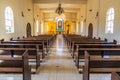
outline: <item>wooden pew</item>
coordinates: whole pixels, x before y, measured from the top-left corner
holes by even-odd
[[[50,46],[52,43],[52,41],[54,37],[54,35],[41,35],[37,36],[26,38],[14,40],[12,41],[38,41],[43,42],[44,46],[45,54],[47,54],[49,50]]]
[[[93,40],[89,41],[76,41],[72,42],[71,48],[72,50],[70,51],[74,51],[75,50],[77,46],[75,45],[88,44],[117,44],[117,42],[116,41],[110,42],[100,41]]]
[[[14,57],[14,55],[21,55],[20,52],[23,53],[19,50],[26,50],[27,48],[29,56],[27,57],[30,59],[35,59],[36,63],[35,61],[36,65],[36,72],[37,70],[40,65],[40,53],[41,55],[40,51],[41,52],[38,47],[40,45],[36,45],[32,44],[34,45],[30,44],[31,45],[27,44],[0,44],[0,48],[9,49],[16,49],[17,47],[17,50],[12,50],[9,52],[10,53],[5,55],[10,55]],[[35,47],[30,47],[33,46]]]
[[[111,80],[120,80],[120,72],[112,72],[111,76]]]
[[[89,77],[91,76],[89,76],[92,71],[93,74],[93,72],[97,73],[96,72],[102,73],[100,72],[104,73],[108,72],[106,73],[111,72],[109,73],[114,72],[120,72],[120,48],[82,48],[79,50],[84,50],[85,58],[85,64],[83,68],[83,80],[89,80]],[[102,57],[105,55],[109,55],[110,58],[106,58]]]
[[[75,44],[102,44],[106,43],[113,44],[117,44],[117,41],[111,42],[107,42],[107,39],[103,40],[97,39],[86,37],[82,37],[79,35],[66,35],[65,37],[67,41],[68,45],[69,52],[71,53],[72,51],[73,48],[74,50]]]
[[[73,51],[73,55],[75,56],[74,60],[75,58],[75,63],[77,67],[78,69],[79,67],[79,59],[84,59],[84,53],[83,52],[85,51],[81,51],[78,49],[83,48],[107,48],[120,47],[120,45],[112,44],[107,44],[109,43],[105,44],[76,44],[77,48],[76,47],[76,51]],[[76,54],[75,55],[75,53],[76,53]]]
[[[31,41],[21,41],[17,40],[19,41],[16,40],[14,41],[2,41],[1,44],[20,44],[18,45],[22,44],[25,45],[26,44],[30,45],[31,43],[33,45],[42,44],[42,46],[44,46],[39,48],[43,49],[42,52],[42,59],[46,58],[45,57],[45,48],[44,50],[45,46],[43,41],[33,41],[35,40]]]
[[[51,46],[52,42],[53,38],[54,40],[54,35],[40,35],[38,36],[32,37],[20,39],[15,40],[11,39],[11,41],[1,41],[1,43],[5,43],[18,44],[43,44],[43,50],[44,48],[43,53],[42,59],[45,58],[45,55],[48,54],[50,46]],[[41,38],[41,36],[42,36],[42,37]]]
[[[13,48],[15,49],[11,48],[0,48],[0,54],[3,54],[1,55],[0,56],[0,60],[2,60],[0,64],[0,73],[22,73],[23,77],[23,80],[31,80],[31,71],[30,67],[28,63],[28,52],[26,51],[29,51],[24,49],[22,55],[14,57],[8,55],[4,55],[9,53],[7,52],[10,52],[12,50],[19,50],[20,52],[20,50],[16,48],[17,49]]]
[[[109,47],[119,47],[120,45],[118,45],[113,42],[102,43],[98,43],[94,42],[96,43],[92,42],[92,43],[85,44],[87,43],[83,44],[75,44],[72,49],[72,51],[73,55],[75,51],[80,48],[96,48]]]
[[[85,41],[90,42],[92,41],[93,42],[108,42],[108,41],[105,37],[105,40],[101,40],[100,38],[97,39],[93,38],[85,37],[78,35],[64,35],[64,38],[66,38],[66,40],[76,43],[87,42]]]
[[[33,38],[35,37],[29,37],[31,38],[26,38],[15,40],[9,41],[11,42],[7,41],[1,42],[4,43],[17,43],[15,42],[22,44],[20,43],[25,44],[43,44],[44,48],[44,55],[43,59],[45,56],[45,54],[47,54],[49,50],[49,46],[48,48],[49,44],[49,40],[45,38],[41,39]]]

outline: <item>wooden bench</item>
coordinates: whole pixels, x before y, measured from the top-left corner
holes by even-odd
[[[45,57],[45,52],[44,47],[45,49],[44,44],[44,42],[38,41],[2,41],[1,44],[13,44],[11,45],[16,44],[21,45],[19,44],[25,45],[26,43],[26,46],[30,46],[32,43],[32,46],[36,45],[35,46],[38,44],[43,46],[38,48],[41,50],[42,50],[42,59],[46,58]]]
[[[100,73],[104,73],[108,72],[106,73],[111,72],[109,73],[114,72],[120,72],[120,48],[82,48],[79,50],[84,50],[85,58],[85,64],[83,68],[83,80],[89,80],[89,77],[91,76],[89,76],[92,71],[93,74],[93,72],[97,73],[96,72]],[[109,55],[109,56],[108,58],[104,58],[104,55]]]
[[[112,41],[114,42],[108,42],[107,39],[103,40],[97,39],[86,37],[82,37],[79,35],[64,35],[64,36],[67,41],[68,47],[70,54],[72,52],[72,48],[73,50],[76,44],[102,44],[106,43],[113,44],[117,44],[117,41],[115,40]]]
[[[77,47],[74,45],[85,44],[117,44],[117,42],[118,41],[114,40],[111,42],[106,41],[102,40],[94,39],[80,39],[72,41],[71,46],[72,48]]]
[[[79,67],[79,59],[84,59],[84,51],[81,51],[80,48],[92,48],[90,49],[95,48],[120,48],[120,45],[112,44],[107,44],[109,43],[105,44],[76,44],[77,48],[76,47],[76,51],[73,52],[74,57],[75,56],[74,60],[75,58],[75,63],[77,67],[78,69]],[[75,53],[76,53],[76,54],[75,55]]]
[[[39,41],[44,42],[44,47],[46,54],[48,53],[49,49],[53,42],[52,42],[55,37],[55,35],[40,35],[38,36],[37,36],[26,38],[14,40],[12,41]]]
[[[45,56],[45,54],[47,54],[49,50],[48,47],[49,49],[48,44],[48,40],[42,40],[30,39],[21,39],[23,40],[19,39],[20,40],[13,40],[9,42],[10,41],[5,41],[1,43],[11,43],[16,44],[14,43],[27,44],[43,44],[44,54],[43,55],[43,59]]]
[[[18,47],[21,46],[32,46],[30,45],[34,46],[36,45],[29,44],[31,45],[25,44],[26,45],[20,44],[0,44],[1,49],[16,49],[17,47],[17,50],[10,50],[9,53],[5,54],[8,55],[10,55],[14,57],[14,55],[20,55],[21,55],[24,49],[25,51],[27,48],[29,56],[27,57],[30,59],[35,59],[36,63],[35,61],[36,65],[36,72],[37,70],[40,65],[40,54],[41,54],[39,49],[34,47],[30,48],[32,47],[28,47],[24,48],[26,47],[22,48],[24,47]],[[4,47],[1,47],[2,46]],[[1,54],[0,53],[0,55],[1,55]],[[21,54],[20,54],[20,53],[21,53]]]
[[[120,72],[112,72],[111,76],[111,80],[120,80]]]
[[[25,50],[24,48],[22,55],[17,56],[13,57],[9,55],[4,55],[9,53],[7,52],[10,52],[12,50],[20,50],[16,48],[17,49],[13,48],[15,49],[11,48],[0,48],[0,61],[1,59],[0,66],[0,73],[22,73],[23,75],[23,80],[31,80],[31,69],[28,63],[28,50]]]

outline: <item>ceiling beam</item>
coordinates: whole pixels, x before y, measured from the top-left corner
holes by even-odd
[[[86,4],[87,2],[87,0],[60,0],[60,2],[61,3],[74,4]],[[59,1],[57,0],[33,0],[33,3],[58,3]]]
[[[80,10],[80,8],[64,8],[64,11],[67,12],[79,12]],[[49,8],[44,9],[46,8],[42,9],[39,10],[42,12],[55,12],[56,9],[55,8],[47,9]]]

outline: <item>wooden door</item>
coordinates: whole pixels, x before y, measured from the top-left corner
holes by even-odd
[[[93,27],[92,23],[90,23],[88,29],[88,37],[92,38],[93,36]]]
[[[26,31],[27,33],[26,32],[27,37],[31,37],[31,24],[29,22],[27,25]]]

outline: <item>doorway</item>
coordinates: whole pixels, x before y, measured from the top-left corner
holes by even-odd
[[[88,37],[92,38],[93,36],[93,27],[92,23],[90,23],[88,29]]]
[[[26,32],[27,37],[31,37],[31,24],[29,23],[27,23]]]

